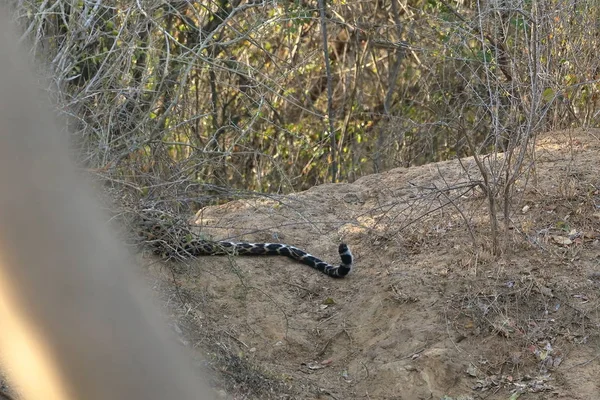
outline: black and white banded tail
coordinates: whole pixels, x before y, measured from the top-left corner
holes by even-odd
[[[285,244],[273,243],[237,243],[219,242],[221,245],[225,243],[234,244],[234,251],[241,255],[276,255],[285,256],[316,269],[321,272],[331,277],[338,278],[342,278],[348,275],[352,271],[353,257],[348,246],[344,243],[340,244],[338,250],[341,260],[341,264],[337,266],[328,263],[296,247]]]
[[[344,243],[340,244],[338,250],[341,260],[341,264],[336,266],[328,263],[296,247],[290,245],[277,243],[260,243],[217,241],[205,240],[194,233],[185,223],[174,220],[168,215],[155,211],[158,215],[154,218],[152,212],[142,215],[140,224],[142,228],[140,233],[146,244],[152,247],[155,253],[167,258],[184,259],[191,257],[214,255],[274,255],[285,256],[311,267],[331,277],[342,278],[346,276],[352,271],[353,263],[353,257],[348,246]]]
[[[214,242],[203,240],[193,240],[186,243],[183,250],[188,254],[192,256],[215,255],[274,255],[285,256],[316,269],[321,272],[331,277],[338,278],[342,278],[348,275],[352,271],[353,257],[348,246],[344,243],[340,244],[338,250],[341,260],[341,264],[337,266],[328,263],[296,247],[287,244],[271,243],[257,243],[220,241]]]

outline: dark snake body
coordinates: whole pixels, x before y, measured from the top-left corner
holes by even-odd
[[[183,250],[191,256],[218,255],[263,255],[267,256],[272,255],[285,256],[301,263],[309,266],[331,277],[338,278],[342,278],[349,274],[352,269],[353,257],[347,245],[343,243],[339,245],[338,251],[341,259],[341,264],[337,266],[328,263],[296,247],[287,244],[269,243],[230,242],[224,241],[214,242],[203,240],[193,240],[188,242],[183,246]]]
[[[290,245],[277,243],[260,243],[217,241],[206,240],[199,237],[182,223],[178,223],[160,214],[158,218],[144,218],[141,233],[146,243],[153,249],[154,253],[171,258],[185,259],[191,257],[218,255],[268,256],[272,255],[284,256],[311,267],[333,278],[342,278],[346,276],[352,271],[353,257],[347,245],[343,243],[339,245],[338,251],[341,259],[341,264],[336,266],[328,263],[296,247]]]

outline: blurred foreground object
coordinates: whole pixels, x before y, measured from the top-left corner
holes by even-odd
[[[43,92],[34,85],[37,80],[17,45],[18,39],[3,7],[0,11],[0,175],[0,351],[2,365],[24,399],[63,400],[125,400],[208,399],[210,391],[195,374],[190,361],[170,338],[149,295],[137,280],[127,255],[107,228],[89,187],[77,173],[69,158],[67,138],[56,127]]]

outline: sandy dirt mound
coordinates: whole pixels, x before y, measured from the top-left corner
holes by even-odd
[[[516,399],[521,394],[528,399],[591,399],[600,393],[598,290],[600,286],[600,131],[594,130],[546,133],[538,141],[538,162],[533,173],[518,182],[506,252],[502,258],[491,257],[487,204],[480,190],[467,184],[479,177],[472,159],[438,163],[363,177],[351,184],[326,184],[290,196],[236,201],[202,210],[196,217],[200,235],[215,239],[290,243],[332,263],[338,263],[337,245],[342,241],[349,244],[355,256],[355,272],[345,279],[336,280],[284,257],[205,257],[186,263],[161,264],[149,257],[144,258],[155,282],[170,298],[184,345],[204,350],[205,362],[217,370],[223,398],[368,399]]]

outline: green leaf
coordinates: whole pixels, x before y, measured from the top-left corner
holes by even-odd
[[[550,101],[554,98],[555,94],[554,90],[551,88],[547,88],[543,91],[542,96],[542,97],[545,102],[549,102]]]

